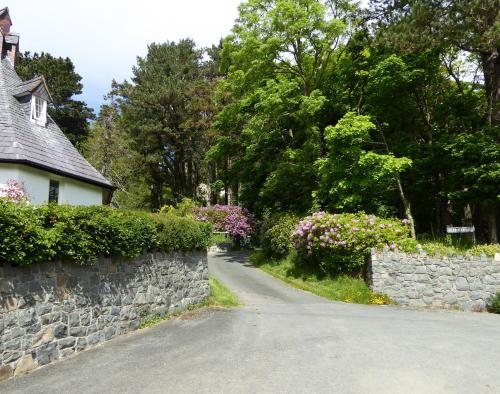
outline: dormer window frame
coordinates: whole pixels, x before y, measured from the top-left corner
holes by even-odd
[[[44,99],[36,95],[32,95],[31,102],[31,121],[36,124],[40,126],[45,127],[47,123],[47,100]]]

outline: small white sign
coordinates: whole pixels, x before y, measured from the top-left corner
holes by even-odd
[[[473,233],[475,232],[475,228],[474,226],[468,227],[459,227],[447,226],[447,233],[451,234],[464,233]]]

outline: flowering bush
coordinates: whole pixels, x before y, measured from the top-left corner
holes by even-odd
[[[6,184],[0,185],[0,196],[5,198],[12,202],[19,203],[28,201],[27,194],[23,183],[11,179],[6,182]]]
[[[224,231],[228,232],[232,239],[237,241],[247,237],[253,232],[250,214],[247,210],[238,206],[220,205],[215,205],[208,207],[202,207],[194,208],[195,216],[197,220],[211,223],[215,231]]]
[[[298,254],[304,261],[314,264],[319,264],[324,271],[329,273],[354,272],[359,272],[362,268],[370,248],[409,249],[412,245],[413,241],[409,238],[408,233],[407,223],[397,220],[379,218],[373,215],[357,214],[330,214],[322,212],[318,212],[301,220],[298,226],[292,234],[292,239]]]

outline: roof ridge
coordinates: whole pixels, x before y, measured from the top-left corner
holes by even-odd
[[[29,80],[23,81],[16,86],[19,87],[25,84],[31,83],[37,80],[42,80],[44,76],[40,75],[38,76],[37,76]]]

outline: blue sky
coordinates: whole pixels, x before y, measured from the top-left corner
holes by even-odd
[[[66,0],[9,0],[4,0],[0,7],[8,6],[13,22],[12,31],[21,34],[20,45],[21,51],[39,52],[44,51],[56,56],[70,57],[74,63],[77,71],[83,78],[84,92],[80,97],[97,111],[103,101],[103,96],[108,92],[113,78],[119,81],[130,77],[132,67],[136,62],[136,57],[145,55],[148,43],[155,42],[174,41],[188,37],[193,39],[201,46],[208,46],[217,43],[220,38],[228,34],[237,16],[237,7],[241,0],[99,0],[74,1]]]

